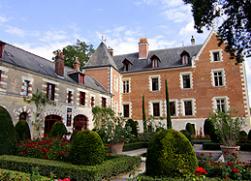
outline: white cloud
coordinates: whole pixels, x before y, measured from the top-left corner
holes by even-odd
[[[179,34],[182,35],[188,35],[196,33],[196,30],[194,28],[194,21],[193,20],[189,22],[184,26],[184,27],[180,29]]]
[[[8,26],[10,25],[6,26],[5,32],[6,32],[13,35],[23,37],[25,35],[25,31],[22,29],[18,27],[12,26]]]
[[[48,31],[39,33],[41,34],[39,40],[43,42],[56,41],[60,41],[68,39],[69,35],[67,35],[67,32],[60,30],[59,31],[55,30],[54,31],[50,30]]]
[[[2,16],[0,16],[0,24],[6,23],[8,20],[6,17]]]

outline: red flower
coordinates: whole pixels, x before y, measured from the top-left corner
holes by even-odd
[[[195,171],[195,174],[199,175],[203,175],[209,173],[202,167],[197,167]]]
[[[239,173],[240,172],[238,168],[232,168],[232,172],[235,173]]]
[[[228,161],[226,164],[226,165],[231,167],[232,165],[233,167],[233,162]]]

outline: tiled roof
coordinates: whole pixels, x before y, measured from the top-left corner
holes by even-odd
[[[12,45],[3,42],[1,42],[5,44],[2,60],[5,62],[13,65],[19,67],[44,75],[48,76],[65,81],[76,84],[79,84],[69,77],[68,73],[74,71],[73,69],[65,66],[64,76],[65,77],[61,78],[55,74],[55,67],[54,62],[52,62],[46,59],[19,48],[16,47]],[[90,88],[104,93],[108,93],[104,87],[94,79],[92,77],[85,75],[85,78],[83,87]]]

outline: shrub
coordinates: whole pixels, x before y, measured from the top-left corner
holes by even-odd
[[[180,132],[185,135],[187,139],[191,142],[192,138],[190,133],[186,130],[181,130]]]
[[[248,140],[251,141],[251,128],[248,133]]]
[[[0,155],[5,154],[13,154],[15,151],[16,139],[15,130],[11,117],[8,112],[4,108],[0,107]]]
[[[141,161],[139,157],[124,156],[120,156],[112,157],[108,160],[104,161],[102,164],[93,166],[75,165],[59,161],[43,160],[44,159],[29,158],[14,156],[8,156],[4,155],[0,157],[0,168],[6,168],[29,173],[31,168],[38,168],[40,174],[44,176],[51,176],[51,172],[55,175],[60,178],[70,177],[71,179],[75,179],[79,181],[94,181],[108,180],[106,178],[123,173],[128,172],[134,169],[139,165]]]
[[[187,123],[185,128],[190,134],[191,135],[195,135],[195,125],[190,123]]]
[[[219,141],[219,139],[215,131],[215,129],[213,123],[210,119],[206,119],[204,123],[204,133],[207,137],[207,135],[210,137],[211,141],[216,142],[218,143]]]
[[[18,122],[15,127],[16,135],[17,142],[19,142],[27,140],[31,140],[31,136],[29,126],[27,122],[28,121],[22,120],[18,121]]]
[[[240,131],[239,134],[239,142],[246,142],[248,138],[248,136],[246,132],[244,131]]]
[[[130,127],[131,129],[131,134],[133,134],[136,138],[138,135],[138,131],[137,126],[138,128],[138,122],[133,120],[134,119],[128,119],[125,125],[125,127]]]
[[[147,175],[156,176],[166,176],[170,177],[183,176],[187,174],[194,173],[194,171],[197,166],[197,160],[196,155],[192,146],[190,142],[184,135],[179,132],[172,129],[168,129],[170,130],[165,130],[157,132],[153,137],[149,143],[148,150],[147,149],[146,171]]]
[[[65,135],[67,134],[67,130],[63,122],[55,122],[53,125],[51,130],[49,134],[50,137],[57,137],[61,138]]]
[[[69,155],[70,161],[75,164],[94,165],[99,164],[103,162],[105,157],[105,148],[103,143],[100,137],[96,132],[92,131],[79,131],[75,136],[72,141],[71,149]]]

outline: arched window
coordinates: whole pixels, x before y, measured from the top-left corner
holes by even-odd
[[[156,68],[160,66],[159,65],[160,60],[158,56],[155,55],[151,56],[150,60],[151,58],[152,68]]]
[[[19,119],[20,120],[27,120],[28,118],[28,113],[26,112],[22,112],[21,114],[20,112]]]

